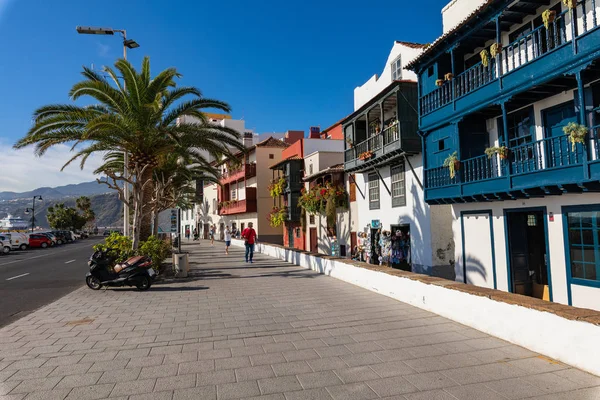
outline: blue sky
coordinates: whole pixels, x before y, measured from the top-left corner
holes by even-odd
[[[286,2],[269,0],[258,2],[231,0],[222,2],[145,0],[106,0],[95,2],[76,0],[0,0],[0,86],[4,91],[0,111],[0,162],[4,151],[28,130],[32,111],[41,104],[69,102],[67,94],[72,84],[78,80],[82,65],[100,67],[114,62],[123,53],[119,37],[77,35],[75,25],[107,26],[127,29],[128,35],[142,45],[129,53],[129,59],[137,66],[144,55],[149,55],[154,72],[174,65],[183,75],[181,84],[196,86],[206,95],[230,102],[233,118],[245,118],[247,127],[261,133],[299,129],[307,131],[309,126],[327,127],[352,111],[353,89],[374,74],[381,72],[394,40],[432,42],[441,32],[441,9],[448,0],[422,0],[417,2],[391,1],[367,2],[350,0]],[[0,181],[0,190],[11,190],[8,183]]]

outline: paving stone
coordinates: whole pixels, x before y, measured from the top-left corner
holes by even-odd
[[[300,374],[305,373],[314,372],[306,361],[297,361],[295,362],[287,362],[276,364],[271,365],[272,368],[277,376],[287,376]]]
[[[179,365],[175,364],[170,364],[166,365],[161,365],[155,366],[143,367],[139,373],[139,379],[146,379],[173,376],[177,375],[178,371]]]
[[[251,363],[253,366],[274,364],[283,363],[289,361],[284,358],[283,353],[271,353],[267,354],[259,354],[250,356]]]
[[[407,400],[457,400],[457,398],[446,392],[442,390],[432,390],[434,391],[419,392],[417,393],[405,394],[404,397]]]
[[[201,386],[217,385],[219,384],[236,382],[236,378],[234,370],[221,370],[219,371],[211,371],[199,373],[197,375],[197,379],[196,386],[200,387]]]
[[[285,393],[285,399],[288,400],[331,400],[332,398],[326,388],[318,388],[316,389],[312,389]]]
[[[107,398],[113,389],[115,384],[103,384],[101,385],[97,385],[82,387],[78,387],[73,389],[69,394],[66,399],[69,400],[92,400],[103,399]]]
[[[337,375],[332,371],[323,371],[311,373],[298,375],[297,378],[301,384],[304,389],[310,389],[337,385],[343,383]]]
[[[182,389],[175,390],[173,395],[172,400],[217,400],[217,395],[216,386],[207,386],[203,387]]]
[[[508,379],[488,382],[484,385],[493,390],[499,394],[509,399],[520,399],[542,395],[546,393],[545,391],[519,378]]]
[[[96,384],[99,380],[103,373],[98,372],[96,373],[88,373],[79,375],[75,375],[65,376],[56,386],[56,388],[71,388],[85,386],[90,386]],[[106,382],[99,382],[102,383],[108,383]]]
[[[229,383],[217,385],[217,400],[241,399],[260,395],[261,393],[259,389],[258,384],[256,381],[249,382]]]
[[[99,383],[112,383],[132,381],[136,380],[139,376],[142,368],[131,368],[129,369],[117,369],[109,371],[105,371],[100,378]]]
[[[268,364],[263,366],[256,366],[237,369],[235,370],[235,374],[238,382],[245,381],[256,380],[266,378],[275,377],[275,374],[272,368]]]
[[[335,370],[335,372],[341,379],[345,384],[374,380],[381,377],[372,369],[368,366],[360,366],[358,367],[353,367],[338,369]]]
[[[340,385],[327,388],[328,391],[332,398],[336,400],[367,400],[377,398],[378,396],[371,388],[364,383],[354,383],[352,384]]]
[[[131,382],[123,382],[115,384],[108,384],[115,386],[111,393],[111,397],[134,395],[152,392],[156,383],[156,379],[146,379],[142,380],[138,380]]]
[[[291,361],[308,360],[321,358],[320,357],[317,352],[313,349],[306,349],[302,350],[289,351],[285,352],[284,351],[283,355],[287,361]]]
[[[282,393],[290,391],[294,391],[302,389],[301,385],[297,378],[292,376],[284,376],[280,377],[261,379],[258,382],[260,388],[261,394]]]
[[[505,400],[505,397],[490,389],[486,385],[479,383],[475,384],[457,386],[444,389],[447,392],[459,400],[477,400],[481,399],[490,400]]]
[[[423,373],[411,375],[405,375],[404,378],[405,379],[420,390],[422,391],[427,390],[439,389],[458,385],[458,383],[439,372],[426,372],[428,373]]]
[[[200,361],[188,362],[179,364],[179,369],[177,374],[182,375],[193,373],[200,373],[215,370],[215,360],[202,360]]]
[[[50,390],[54,388],[63,377],[51,377],[49,378],[41,378],[24,380],[10,392],[10,394],[29,393],[35,391],[39,391]],[[10,382],[6,383],[10,385]]]
[[[160,392],[156,392],[139,395],[130,396],[127,400],[172,400],[173,396],[173,391],[164,391]]]
[[[158,378],[155,386],[154,391],[159,391],[190,388],[196,386],[196,374],[189,374],[187,375],[181,375],[173,376]]]
[[[243,356],[241,357],[235,357],[220,359],[215,360],[215,369],[218,370],[234,369],[248,367],[252,366],[249,356]]]
[[[27,400],[64,400],[71,391],[71,387],[66,389],[57,389],[46,391],[42,391],[34,392],[26,396]],[[0,397],[0,399],[4,399],[4,397]],[[7,400],[10,398],[6,397]]]

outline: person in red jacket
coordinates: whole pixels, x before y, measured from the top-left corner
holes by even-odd
[[[255,230],[253,228],[253,222],[249,222],[247,228],[243,231],[241,235],[245,242],[245,261],[248,262],[253,263],[254,246],[257,239],[257,235]]]

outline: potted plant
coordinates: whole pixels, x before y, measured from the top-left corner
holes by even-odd
[[[273,180],[271,184],[268,188],[270,195],[274,198],[278,197],[282,195],[285,189],[287,182],[285,177],[282,177],[277,180]]]
[[[548,9],[542,13],[542,18],[545,28],[548,29],[550,24],[553,23],[556,17],[556,11]]]
[[[444,80],[442,79],[437,79],[436,82],[436,86],[440,87],[441,86],[444,84]]]
[[[496,57],[502,50],[502,44],[500,43],[495,43],[491,45],[490,49],[490,53],[492,57]]]
[[[451,73],[446,73],[444,77],[446,81],[449,81],[453,79],[454,75]]]
[[[285,207],[277,208],[279,207],[274,207],[271,212],[268,216],[268,219],[271,227],[279,227],[283,225],[286,219],[287,215],[287,208]]]
[[[492,158],[493,155],[498,154],[501,160],[502,159],[507,159],[510,153],[509,154],[509,149],[505,146],[502,146],[498,147],[490,147],[485,150],[485,154],[489,157],[487,158]]]
[[[574,122],[570,122],[567,126],[563,127],[563,132],[569,136],[569,140],[572,145],[572,151],[576,151],[576,143],[585,144],[585,137],[588,132],[588,128],[585,126]]]
[[[367,150],[359,155],[359,160],[367,160],[373,156],[373,152],[369,150]]]
[[[480,52],[480,56],[482,61],[482,65],[485,67],[488,67],[489,63],[489,59],[490,55],[488,51],[485,49]]]
[[[352,148],[353,147],[353,143],[351,139],[350,138],[346,138],[346,143],[347,143],[349,148]]]
[[[577,1],[575,0],[563,0],[563,4],[569,8],[572,9],[576,7],[577,3]]]
[[[454,179],[456,175],[456,171],[460,169],[460,161],[458,160],[458,156],[456,150],[455,152],[449,155],[444,161],[443,166],[449,169],[451,179]]]

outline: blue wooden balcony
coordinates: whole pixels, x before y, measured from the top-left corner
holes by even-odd
[[[462,160],[454,178],[450,177],[449,169],[445,167],[426,169],[426,201],[432,204],[494,200],[504,200],[535,197],[573,192],[600,191],[600,128],[600,124],[594,126],[589,137],[584,144],[577,143],[574,149],[567,136],[551,137],[511,148],[508,159],[501,160],[497,155],[490,157],[484,155]]]
[[[500,53],[485,66],[479,63],[464,71],[435,89],[419,97],[420,128],[424,131],[434,129],[449,121],[498,104],[513,97],[558,78],[571,74],[600,58],[600,13],[596,12],[596,0],[579,1],[577,8],[572,11],[576,22],[572,25],[570,11],[560,12],[547,28],[543,25],[503,47]]]

